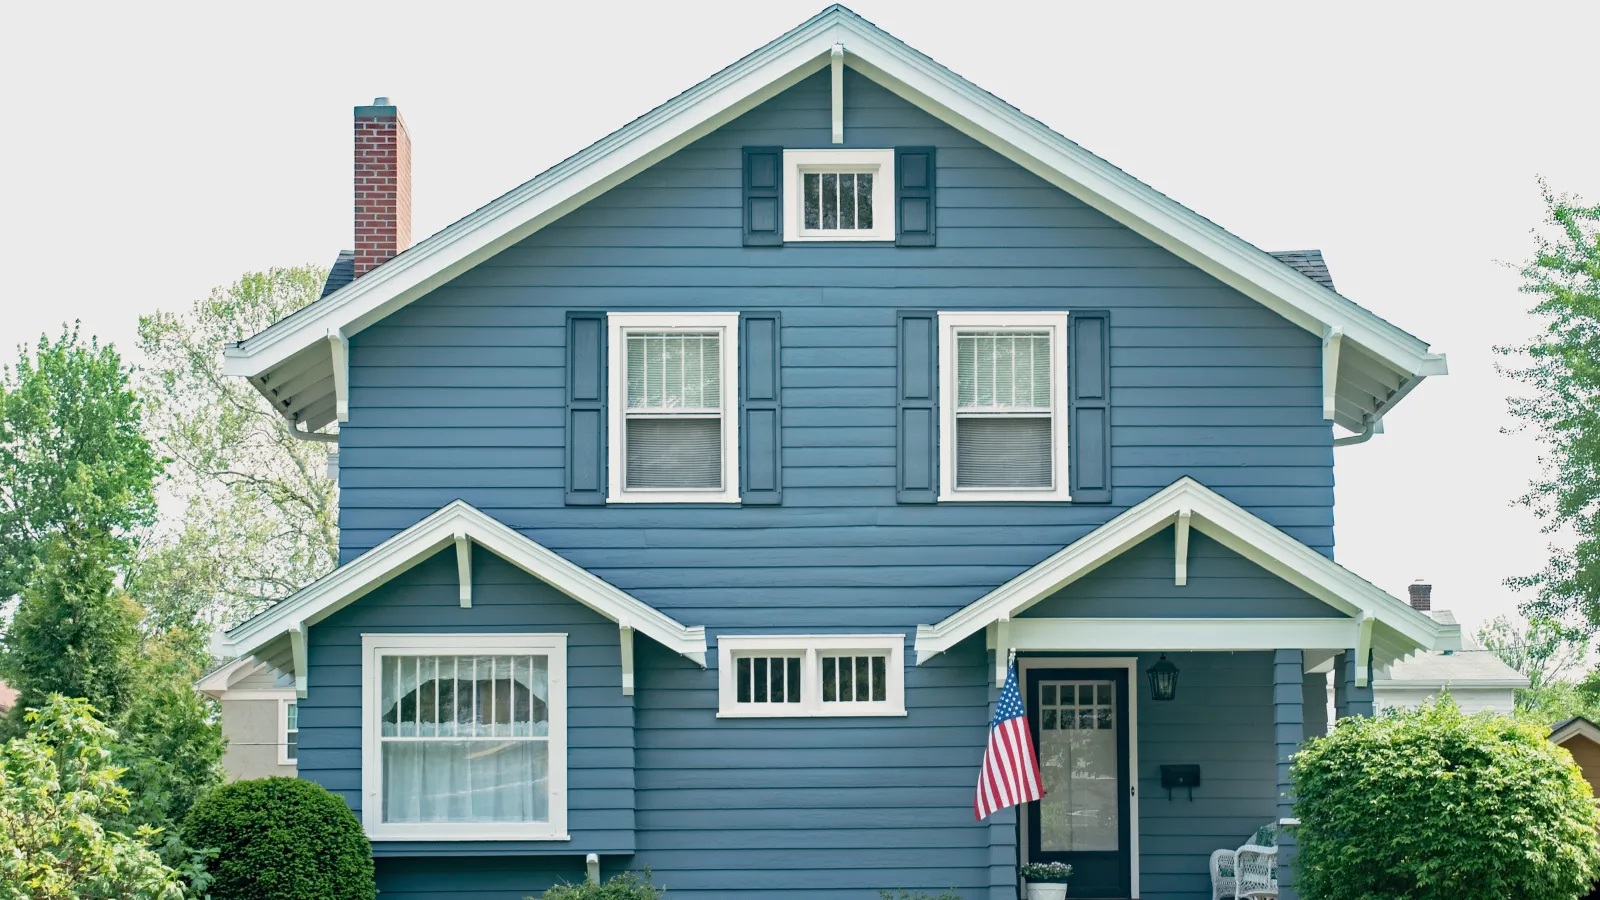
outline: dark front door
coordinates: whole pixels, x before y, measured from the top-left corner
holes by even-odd
[[[1128,678],[1126,669],[1032,669],[1028,671],[1025,700],[1039,761],[1044,796],[1030,805],[1028,820],[1028,861],[1059,861],[1073,865],[1069,895],[1076,898],[1128,898],[1130,894],[1130,795],[1127,713]]]

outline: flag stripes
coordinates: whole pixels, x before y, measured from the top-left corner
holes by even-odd
[[[1019,688],[1014,661],[1010,666],[993,721],[976,792],[974,808],[977,820],[981,820],[1000,809],[1041,799],[1039,768]]]

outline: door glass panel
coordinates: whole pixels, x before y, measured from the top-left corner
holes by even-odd
[[[1118,730],[1123,726],[1116,717],[1115,681],[1084,682],[1041,682],[1040,687],[1040,768],[1045,795],[1039,803],[1041,852],[1119,851]]]

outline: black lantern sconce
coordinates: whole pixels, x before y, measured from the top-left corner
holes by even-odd
[[[1178,668],[1166,658],[1163,653],[1157,663],[1147,670],[1153,701],[1170,701],[1175,698],[1176,688],[1179,672]]]

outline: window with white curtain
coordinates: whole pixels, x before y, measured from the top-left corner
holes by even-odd
[[[298,703],[294,700],[280,700],[280,725],[279,762],[283,765],[297,765],[298,749]]]
[[[893,190],[894,151],[890,149],[830,149],[784,150],[784,241],[892,241],[895,237]]]
[[[675,314],[615,313],[608,315],[610,379],[610,502],[737,502],[737,384],[737,313],[687,313]]]
[[[363,748],[363,820],[373,839],[475,840],[566,839],[566,771],[565,635],[363,635]]]
[[[904,716],[904,634],[872,635],[725,635],[718,637],[719,667],[719,717]]]
[[[941,391],[940,443],[941,449],[941,500],[1015,501],[1068,500],[1066,402],[1067,314],[1063,312],[943,312],[939,314]]]

